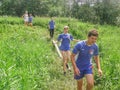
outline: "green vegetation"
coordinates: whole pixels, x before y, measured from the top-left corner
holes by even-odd
[[[49,33],[47,29],[47,24],[49,20],[49,18],[42,18],[38,17],[34,18],[34,27],[24,26],[22,19],[23,18],[11,17],[0,17],[0,90],[76,90],[76,83],[74,79],[73,78],[73,72],[67,73],[67,74],[66,78],[63,74],[62,66],[62,62],[60,58],[58,56],[54,48],[50,39],[49,38]],[[120,31],[118,27],[114,26],[105,25],[101,26],[97,24],[95,25],[88,23],[83,23],[78,20],[71,18],[54,18],[56,23],[55,39],[57,38],[58,34],[62,32],[64,24],[65,25],[69,25],[70,29],[70,33],[77,39],[82,39],[80,40],[86,39],[86,35],[88,31],[89,30],[95,28],[99,30],[100,36],[97,42],[99,46],[100,55],[101,61],[101,65],[103,72],[103,76],[99,77],[96,69],[94,69],[95,77],[95,86],[94,90],[119,90],[120,86],[120,78],[119,80],[120,74],[120,58],[119,53],[120,55],[120,48],[119,50],[120,45],[119,41],[120,39],[119,34],[120,36]],[[75,45],[74,41],[73,43],[72,41],[72,47]]]
[[[117,25],[120,26],[120,20],[119,22],[120,14],[120,0],[86,0],[0,0],[0,15],[6,15],[17,16],[21,17],[25,12],[26,10],[34,16],[45,16],[49,17],[54,16],[59,17],[73,17],[81,20],[82,21],[87,22],[98,23],[102,25],[103,24]]]

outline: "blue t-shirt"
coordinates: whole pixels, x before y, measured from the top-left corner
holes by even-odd
[[[29,18],[29,22],[32,22],[33,18],[31,15]]]
[[[65,51],[70,50],[70,41],[74,39],[73,38],[72,35],[67,33],[68,34],[63,34],[65,33],[61,34],[58,36],[58,41],[61,41],[60,50],[61,50]]]
[[[72,52],[75,54],[78,54],[76,58],[76,63],[77,67],[81,70],[84,70],[88,68],[92,65],[92,56],[97,56],[98,54],[98,46],[95,44],[94,44],[90,46],[86,45],[86,40],[85,40],[78,42],[75,46]]]
[[[54,29],[55,22],[52,20],[49,22],[50,29]]]

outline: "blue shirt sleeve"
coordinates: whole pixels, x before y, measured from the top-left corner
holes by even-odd
[[[70,40],[73,40],[73,36],[71,34],[70,36]]]
[[[78,42],[73,49],[72,52],[72,53],[77,54],[80,50],[80,44]]]
[[[97,45],[96,45],[94,53],[94,57],[95,56],[99,55],[99,50]]]
[[[60,41],[62,39],[62,35],[61,34],[59,35],[57,40]]]

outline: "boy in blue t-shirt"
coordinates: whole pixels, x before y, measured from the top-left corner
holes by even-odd
[[[29,24],[32,28],[33,24],[32,21],[33,23],[33,18],[32,14],[29,14]]]
[[[50,36],[52,39],[54,34],[55,22],[53,20],[53,19],[52,17],[50,22],[49,20],[48,26],[50,31]]]
[[[81,79],[85,76],[86,77],[87,85],[86,90],[92,90],[92,89],[94,85],[94,81],[92,69],[93,65],[92,67],[92,57],[94,57],[98,70],[98,72],[101,76],[102,75],[102,71],[100,65],[99,57],[98,48],[97,44],[95,43],[98,37],[98,32],[96,30],[92,30],[90,31],[89,31],[88,35],[88,39],[86,40],[81,41],[76,44],[72,52],[71,59],[73,67],[74,73],[74,77],[77,81],[77,86],[78,90],[82,90],[82,86],[83,80]],[[77,54],[77,58],[76,56]],[[76,58],[76,62],[75,60]]]
[[[64,30],[63,33],[58,36],[58,41],[61,41],[61,44],[59,48],[61,52],[63,59],[63,67],[64,75],[66,75],[66,69],[67,67],[69,71],[71,71],[70,66],[69,68],[68,62],[70,59],[70,53],[71,55],[70,48],[70,43],[72,40],[77,41],[79,40],[73,39],[73,36],[72,35],[68,33],[69,27],[68,26],[64,26]]]

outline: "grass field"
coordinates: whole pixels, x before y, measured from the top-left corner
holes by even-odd
[[[49,33],[47,28],[47,24],[50,19],[45,17],[35,17],[34,20],[34,24],[33,22],[34,27],[24,26],[22,18],[14,17],[0,17],[0,90],[76,90],[76,83],[74,79],[73,78],[73,71],[69,73],[68,71],[66,78],[63,74],[62,65],[62,61],[58,56],[57,52],[53,46],[51,41],[49,37]],[[99,47],[101,63],[101,65],[103,72],[103,76],[100,78],[97,73],[95,68],[94,70],[95,74],[95,86],[94,90],[119,90],[120,88],[120,78],[119,80],[120,74],[120,51],[119,46],[120,48],[120,41],[119,43],[120,37],[120,31],[119,27],[106,25],[101,26],[96,24],[97,25],[95,25],[88,23],[83,23],[75,19],[71,18],[55,18],[56,26],[54,39],[57,39],[58,33],[62,33],[64,24],[65,25],[69,25],[70,29],[70,33],[77,39],[82,39],[80,40],[86,39],[86,35],[88,31],[89,30],[94,28],[98,29],[100,36],[97,42]],[[72,42],[72,48],[75,44],[75,42]]]

